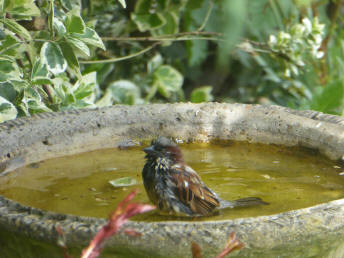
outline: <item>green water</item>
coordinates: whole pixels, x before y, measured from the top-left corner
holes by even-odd
[[[344,169],[313,151],[296,148],[285,148],[255,144],[230,142],[223,144],[185,144],[181,145],[185,161],[199,173],[204,182],[224,199],[229,200],[252,196],[261,198],[271,204],[262,206],[246,208],[227,209],[214,216],[205,218],[197,218],[192,220],[220,220],[273,214],[296,209],[304,208],[344,197],[344,176],[339,175]],[[24,204],[46,210],[77,215],[100,217],[107,217],[120,201],[135,187],[140,190],[135,201],[149,203],[141,179],[141,171],[145,162],[142,147],[135,147],[126,150],[112,149],[101,150],[72,156],[48,160],[18,169],[0,178],[0,194]],[[129,187],[115,188],[109,184],[110,180],[128,176],[136,179],[139,184]],[[180,218],[161,216],[155,211],[135,218],[139,220],[153,221],[162,220],[187,220],[187,218]]]

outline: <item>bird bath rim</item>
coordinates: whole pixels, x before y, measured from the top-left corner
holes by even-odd
[[[149,140],[161,135],[182,139],[187,141],[232,140],[291,146],[301,146],[318,150],[332,160],[342,160],[344,152],[344,119],[337,116],[327,115],[314,111],[298,111],[276,106],[208,103],[202,104],[178,103],[176,104],[157,104],[137,106],[126,106],[120,105],[100,109],[67,111],[58,113],[42,113],[29,118],[22,118],[0,124],[0,172],[7,173],[18,167],[50,158],[79,153],[104,148],[111,148],[125,144],[129,141]],[[294,246],[299,242],[306,243],[311,237],[321,241],[321,234],[335,237],[344,233],[344,198],[311,207],[268,216],[209,222],[129,222],[127,226],[143,233],[141,237],[133,239],[123,234],[117,235],[111,242],[111,249],[123,248],[132,253],[141,254],[153,254],[157,256],[184,256],[189,255],[191,241],[197,242],[204,251],[205,256],[213,255],[222,249],[230,232],[234,231],[247,247],[240,252],[249,256],[256,252],[280,248],[287,245]],[[0,226],[12,232],[17,232],[33,238],[54,242],[57,240],[56,225],[60,226],[65,234],[67,245],[85,245],[104,223],[106,219],[99,219],[52,213],[24,206],[0,196]],[[157,241],[163,244],[163,248],[156,246]]]

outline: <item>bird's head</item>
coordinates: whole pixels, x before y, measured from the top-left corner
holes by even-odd
[[[166,158],[171,160],[174,162],[183,162],[182,154],[180,149],[176,143],[169,139],[165,137],[160,137],[155,140],[152,141],[151,146],[144,148],[144,152],[147,154],[146,157],[148,159]]]

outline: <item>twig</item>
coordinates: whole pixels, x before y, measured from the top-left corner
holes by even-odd
[[[194,31],[192,32],[184,32],[173,34],[166,34],[161,36],[157,36],[151,37],[152,36],[142,37],[102,37],[100,38],[104,41],[172,41],[170,40],[176,41],[179,39],[185,40],[189,40],[200,39],[198,38],[186,38],[186,36],[202,36],[201,39],[210,39],[215,40],[217,39],[212,37],[222,37],[223,35],[222,33],[214,32],[210,32]]]
[[[84,64],[89,64],[106,63],[110,63],[117,62],[133,58],[140,55],[145,53],[149,51],[159,44],[161,43],[157,42],[150,46],[137,52],[133,54],[121,57],[113,58],[102,60],[95,60],[83,61],[79,61],[79,63]]]
[[[110,216],[108,223],[103,226],[92,240],[87,248],[83,249],[81,257],[84,258],[95,258],[99,256],[102,251],[104,247],[105,241],[117,233],[120,228],[128,221],[130,217],[150,211],[156,207],[148,204],[132,203],[130,202],[134,197],[137,193],[137,190],[134,190],[123,200],[120,202],[115,210]],[[123,231],[131,236],[138,236],[142,234],[132,229],[126,229]]]
[[[261,47],[265,49],[270,49],[267,43],[265,42],[260,42],[251,40],[244,38],[242,38],[243,43],[244,41],[248,42],[253,45]]]
[[[27,58],[30,65],[30,74],[32,72],[33,66],[30,55],[28,51],[25,51],[24,53],[26,57]]]
[[[205,17],[201,25],[197,30],[198,31],[202,31],[205,27],[208,21],[214,6],[214,0],[210,0],[209,6]]]
[[[102,60],[79,61],[79,63],[84,64],[110,63],[118,62],[136,57],[149,51],[159,44],[163,41],[180,41],[197,40],[220,41],[225,41],[224,39],[211,37],[187,37],[193,35],[207,35],[205,34],[212,35],[223,35],[219,33],[197,32],[186,32],[184,33],[171,34],[172,38],[166,37],[168,38],[156,37],[130,37],[124,38],[118,37],[103,37],[102,40],[107,41],[111,41],[109,40],[116,41],[156,41],[154,44],[142,50],[130,55],[126,56],[113,58]],[[169,36],[168,34],[164,37]]]
[[[52,104],[53,100],[51,89],[49,85],[45,84],[44,85],[43,83],[42,88],[47,95],[50,102],[51,102]]]
[[[184,41],[199,40],[216,41],[220,41],[225,42],[226,40],[224,39],[212,37],[194,37],[184,36],[186,37],[182,37],[167,39],[168,38],[164,39],[158,41]]]
[[[24,69],[24,65],[21,59],[16,59],[16,61],[19,67],[23,69]]]

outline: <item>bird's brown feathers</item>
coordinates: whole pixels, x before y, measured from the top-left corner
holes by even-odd
[[[203,182],[200,178],[198,174],[189,167],[185,165],[183,169],[174,167],[174,173],[171,173],[171,179],[175,185],[175,194],[184,205],[189,206],[192,211],[196,214],[200,214],[205,215],[210,214],[220,204],[218,198]]]
[[[194,216],[203,216],[213,214],[216,208],[227,207],[233,208],[238,206],[242,207],[246,206],[266,204],[259,198],[253,197],[236,200],[230,202],[220,199],[213,190],[207,187],[196,172],[190,167],[185,164],[181,151],[177,144],[165,137],[160,137],[152,141],[152,145],[144,149],[147,161],[142,172],[143,182],[149,198],[162,212],[167,212],[171,214]]]

